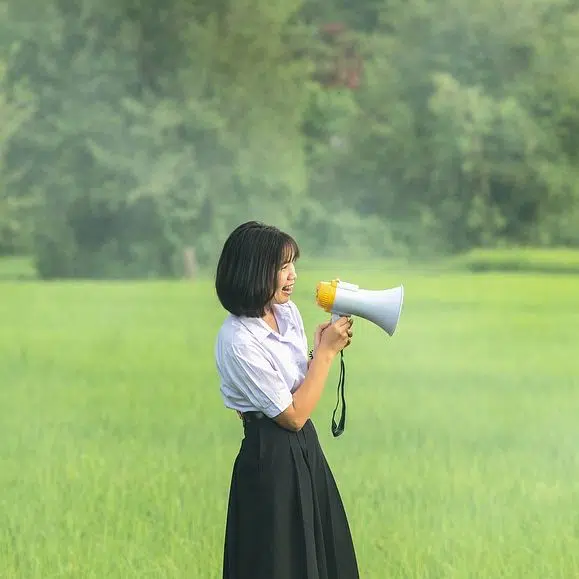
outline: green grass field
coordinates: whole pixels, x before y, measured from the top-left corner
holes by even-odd
[[[344,436],[332,439],[329,423],[336,398],[337,362],[314,421],[345,501],[357,549],[362,579],[579,578],[579,277],[521,274],[381,273],[376,269],[333,271],[323,268],[302,272],[294,299],[301,309],[309,335],[327,316],[312,301],[316,281],[337,276],[373,290],[405,283],[405,305],[397,334],[392,339],[365,320],[356,320],[354,342],[346,352],[348,421]],[[243,433],[238,417],[222,407],[213,360],[213,340],[224,315],[214,298],[211,283],[42,283],[0,282],[0,578],[47,579],[186,578],[219,579],[226,503],[231,467]]]

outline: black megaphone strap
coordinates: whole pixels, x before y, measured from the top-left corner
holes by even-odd
[[[345,367],[343,349],[340,352],[341,357],[340,362],[340,374],[337,389],[338,399],[332,417],[332,433],[335,438],[339,436],[345,431],[346,409],[346,404],[344,391],[346,372]],[[341,416],[337,425],[336,423],[335,416],[340,403],[340,399],[341,397],[342,407]]]

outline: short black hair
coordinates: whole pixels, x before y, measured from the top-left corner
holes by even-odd
[[[225,242],[216,268],[215,287],[217,295],[223,307],[233,315],[251,317],[263,317],[266,312],[266,307],[275,294],[278,270],[285,264],[292,262],[299,258],[300,253],[298,245],[293,237],[273,226],[254,221],[250,221],[240,225],[233,230]]]

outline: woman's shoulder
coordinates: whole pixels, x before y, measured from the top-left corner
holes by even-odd
[[[217,333],[216,342],[216,346],[225,352],[231,353],[234,350],[243,349],[247,347],[251,347],[256,340],[255,333],[260,328],[252,328],[256,321],[242,318],[230,314],[223,322]]]
[[[230,343],[234,342],[240,331],[242,330],[243,326],[239,317],[229,314],[223,321],[217,333],[217,341],[223,343],[225,342]]]

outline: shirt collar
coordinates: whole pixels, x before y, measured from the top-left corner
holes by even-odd
[[[240,316],[239,319],[242,324],[262,343],[271,333],[277,335],[273,329],[261,318],[257,317],[252,317]],[[287,308],[282,306],[274,305],[276,315],[278,319],[279,324],[283,317],[283,326],[289,329],[291,321],[289,318],[289,308]],[[283,335],[279,338],[284,339]]]

